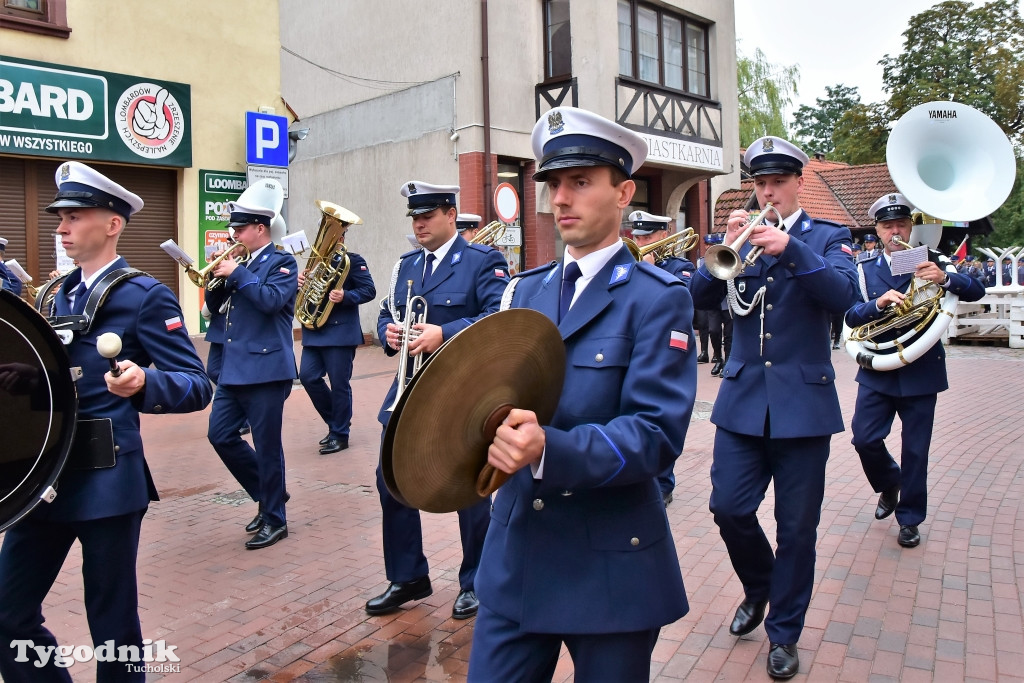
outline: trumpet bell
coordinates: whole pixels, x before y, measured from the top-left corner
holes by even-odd
[[[898,120],[889,137],[886,154],[890,175],[898,189],[913,202],[918,210],[944,220],[966,222],[986,217],[1000,207],[1013,188],[1016,166],[1012,145],[996,123],[978,110],[960,103],[936,100],[914,107]]]
[[[735,249],[728,245],[720,244],[709,247],[705,254],[704,259],[705,266],[712,276],[721,280],[732,280],[744,270],[745,264]]]

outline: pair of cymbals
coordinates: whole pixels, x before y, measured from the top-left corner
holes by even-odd
[[[529,309],[510,309],[485,317],[452,337],[427,360],[405,389],[387,425],[382,444],[382,473],[390,493],[403,504],[428,512],[449,512],[465,508],[485,499],[509,477],[487,464],[487,453],[496,431],[513,407],[535,412],[541,425],[549,422],[556,411],[564,379],[566,358],[564,345],[556,325],[543,314]]]

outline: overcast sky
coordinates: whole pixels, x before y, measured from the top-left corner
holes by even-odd
[[[842,2],[827,0],[776,0],[770,4],[764,0],[735,0],[737,47],[738,54],[752,59],[756,48],[760,48],[769,62],[778,65],[798,65],[800,70],[798,94],[794,101],[794,110],[802,103],[813,107],[817,98],[825,96],[825,87],[841,84],[851,87],[856,86],[864,104],[883,101],[886,97],[882,90],[882,68],[877,63],[887,54],[894,56],[902,51],[903,35],[910,18],[938,4],[940,0],[857,0]],[[1024,0],[1020,1],[1024,13]]]

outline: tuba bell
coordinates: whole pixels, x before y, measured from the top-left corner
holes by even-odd
[[[916,106],[900,118],[891,132],[886,149],[887,163],[893,182],[919,212],[946,220],[968,222],[991,214],[1005,201],[1014,183],[1016,166],[1012,145],[997,124],[983,113],[961,103],[937,101]],[[851,330],[847,333],[846,350],[862,367],[887,372],[914,362],[938,342],[955,314],[959,296],[930,282],[919,282],[914,278],[908,288],[904,302],[889,307],[881,318]],[[916,226],[908,244],[894,235],[893,241],[906,249],[930,241],[925,226]],[[930,250],[930,259],[948,272],[956,272],[945,256]]]
[[[341,289],[348,275],[351,263],[343,239],[348,227],[353,224],[362,224],[362,219],[344,207],[324,200],[317,200],[315,204],[321,213],[317,236],[311,247],[312,255],[307,262],[305,281],[298,291],[295,306],[295,317],[306,329],[318,329],[324,325],[334,306],[329,297],[330,292]]]

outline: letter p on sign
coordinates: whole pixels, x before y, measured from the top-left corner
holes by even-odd
[[[246,160],[248,164],[276,166],[283,167],[288,167],[287,121],[285,117],[255,112],[246,112]]]

